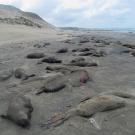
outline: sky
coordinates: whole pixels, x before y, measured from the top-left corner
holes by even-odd
[[[135,10],[134,12],[135,4],[135,0],[0,0],[0,4],[6,4],[16,6],[16,7],[21,9],[24,11],[28,11],[36,13],[42,17],[44,19],[52,24],[56,25],[54,26],[73,27],[94,28],[135,28]]]

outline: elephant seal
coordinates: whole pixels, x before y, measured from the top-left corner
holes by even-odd
[[[62,60],[60,60],[56,58],[53,56],[47,56],[40,61],[42,62],[54,64],[57,63],[62,63]]]
[[[31,102],[31,100],[25,96],[19,95],[15,97],[9,104],[6,114],[0,116],[3,118],[11,121],[20,126],[24,128],[26,128],[30,126],[31,114],[33,112],[33,108]]]
[[[45,56],[44,53],[39,53],[41,52],[37,53],[31,53],[26,56],[28,59],[39,59],[44,57]]]
[[[41,87],[41,89],[35,94],[38,95],[44,92],[47,93],[52,93],[57,92],[65,88],[66,86],[66,81],[63,75],[61,74],[57,74],[51,77],[45,81],[43,87]]]
[[[15,71],[15,77],[19,79],[26,80],[30,77],[34,77],[36,75],[34,74],[30,74],[29,76],[23,68],[17,68]]]
[[[87,82],[92,80],[92,79],[89,75],[89,74],[86,70],[82,69],[77,69],[79,70],[75,70],[71,72],[71,73],[66,76],[68,80],[69,83],[74,87],[79,87],[84,84],[87,83]]]
[[[114,110],[116,109],[125,107],[127,103],[125,98],[119,96],[119,94],[125,96],[126,94],[124,93],[118,94],[118,96],[115,96],[116,93],[113,94],[115,95],[106,95],[100,94],[92,98],[80,103],[76,107],[71,109],[64,113],[59,113],[54,116],[49,120],[45,123],[41,124],[41,127],[52,128],[50,127],[55,127],[60,125],[64,122],[72,117],[77,116],[84,117],[88,118],[93,116],[95,114],[99,112],[104,112]],[[126,96],[129,97],[129,96],[130,95]]]
[[[64,53],[68,52],[68,48],[63,48],[59,49],[56,53]]]

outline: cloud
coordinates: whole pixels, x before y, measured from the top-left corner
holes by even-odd
[[[68,10],[79,10],[79,9],[82,11],[77,13],[79,14],[81,13],[81,15],[87,17],[91,17],[96,16],[105,12],[106,11],[111,9],[119,4],[120,0],[72,0],[72,2],[68,0],[58,0],[59,4],[57,8],[55,9],[55,13],[58,13],[65,10],[67,11]]]
[[[21,2],[21,9],[24,10],[32,10],[34,8],[39,6],[39,4],[43,1],[41,0],[20,0]]]
[[[9,4],[14,5],[20,8],[25,11],[28,11],[35,12],[45,19],[45,20],[49,21],[53,24],[57,25],[58,26],[70,26],[91,27],[103,27],[109,26],[107,27],[115,26],[121,23],[121,19],[124,27],[124,21],[127,26],[132,20],[132,24],[134,24],[135,22],[131,19],[135,17],[134,8],[135,2],[134,0],[130,0],[130,2],[127,0],[0,0],[1,5],[2,4]]]
[[[108,27],[115,26],[119,23],[117,18],[123,18],[123,21],[125,17],[126,17],[130,10],[130,5],[132,4],[126,4],[128,3],[127,0],[71,0],[73,1],[65,0],[57,0],[58,2],[57,6],[52,10],[51,15],[55,24],[60,25],[68,26],[68,25],[72,26],[89,27],[101,27],[106,26]],[[62,22],[61,20],[62,17]]]
[[[0,0],[0,4],[6,4],[11,5],[9,4],[17,6],[16,5],[20,8],[20,9],[28,11],[26,10],[32,10],[34,8],[38,7],[41,2],[43,2],[43,0]]]
[[[12,4],[16,2],[18,0],[0,0],[0,4]]]
[[[92,3],[91,5],[87,6],[87,8],[83,13],[85,17],[91,17],[100,15],[104,13],[105,12],[107,12],[113,8],[118,4],[120,0],[112,0],[114,1],[106,0],[100,0],[100,1]]]
[[[87,6],[87,4],[91,4],[94,0],[71,0],[73,1],[67,0],[58,0],[60,7],[66,9],[77,9]]]

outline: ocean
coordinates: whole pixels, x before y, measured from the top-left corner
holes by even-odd
[[[129,33],[135,33],[135,28],[85,28],[71,27],[64,27],[61,29],[68,30],[79,31],[83,31],[87,32],[92,31],[112,31],[116,32]]]

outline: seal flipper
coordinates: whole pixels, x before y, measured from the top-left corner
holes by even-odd
[[[11,118],[7,115],[4,114],[0,115],[1,118],[7,120],[9,120],[10,122]]]
[[[59,113],[55,115],[46,122],[45,123],[41,123],[40,126],[41,127],[48,129],[52,127],[56,127],[64,123],[67,119],[66,115],[63,113]]]
[[[10,118],[6,115],[3,114],[1,115],[0,116],[2,119],[8,119]]]
[[[44,93],[44,87],[43,87],[38,91],[37,90],[36,95],[40,95],[40,94]]]
[[[119,91],[112,91],[108,92],[104,92],[99,95],[112,95],[125,99],[135,99],[135,95],[130,94],[130,93]]]
[[[52,127],[56,127],[61,125],[62,124],[70,118],[76,115],[77,115],[76,110],[77,109],[71,109],[65,113],[58,113],[56,114],[47,121],[48,122],[42,123],[39,125],[42,127],[48,129]]]

